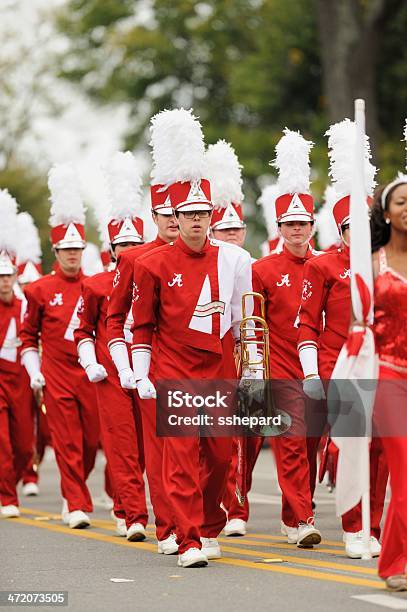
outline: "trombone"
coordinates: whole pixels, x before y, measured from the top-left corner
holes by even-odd
[[[269,329],[266,319],[264,296],[257,292],[245,292],[242,297],[242,319],[240,325],[240,353],[236,357],[236,365],[239,378],[247,371],[261,372],[261,379],[242,379],[239,388],[239,413],[246,415],[267,417],[267,423],[273,423],[275,417],[280,416],[280,425],[266,425],[249,429],[254,435],[263,437],[283,435],[291,427],[291,418],[288,413],[281,410],[276,414],[273,404],[269,380],[270,380],[270,346]],[[244,505],[246,494],[246,436],[237,438],[237,450],[238,460],[237,464],[236,495],[240,505]],[[252,299],[253,311],[256,299],[259,303],[260,315],[249,314],[248,299]],[[253,410],[253,399],[261,397],[261,402],[255,401]]]

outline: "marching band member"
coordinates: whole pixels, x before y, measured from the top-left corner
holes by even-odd
[[[59,164],[50,169],[49,186],[51,194],[51,239],[57,263],[54,270],[26,288],[27,310],[21,335],[23,344],[22,361],[30,377],[33,391],[43,390],[52,442],[61,478],[61,489],[63,498],[62,521],[71,528],[83,528],[91,524],[87,513],[92,512],[92,502],[86,481],[94,465],[99,436],[98,418],[95,391],[78,362],[73,333],[79,322],[77,313],[80,303],[82,274],[80,269],[82,252],[85,246],[84,229],[85,213],[75,174],[70,164]],[[42,350],[41,364],[38,352],[40,338]]]
[[[24,294],[25,287],[42,277],[41,260],[41,245],[38,230],[31,215],[26,212],[22,212],[17,215],[18,240],[17,247],[18,286]],[[23,474],[23,484],[22,493],[26,496],[35,496],[39,494],[38,480],[39,478],[38,469],[43,457],[46,446],[50,446],[50,434],[46,419],[45,408],[40,394],[35,395],[31,390],[32,398],[32,425],[34,433],[34,452]]]
[[[179,223],[180,235],[176,241],[150,252],[136,260],[134,272],[136,295],[133,305],[133,366],[139,394],[142,399],[155,397],[156,392],[150,377],[151,347],[155,328],[156,349],[160,357],[155,364],[154,375],[157,380],[205,379],[209,380],[230,378],[230,360],[224,358],[224,350],[230,351],[232,332],[236,340],[239,336],[242,294],[251,290],[251,263],[249,254],[234,245],[219,241],[210,241],[207,237],[212,209],[209,183],[205,178],[204,142],[200,124],[190,111],[178,109],[159,113],[153,118],[154,134],[160,145],[156,151],[163,158],[158,182],[166,185]],[[175,516],[179,549],[178,565],[184,567],[199,567],[207,565],[209,558],[219,558],[221,554],[217,537],[226,524],[226,516],[221,506],[231,455],[231,437],[164,437],[163,482]]]
[[[338,197],[333,209],[333,214],[342,242],[341,248],[321,254],[318,258],[309,260],[305,265],[302,297],[299,318],[298,350],[304,377],[303,385],[305,393],[316,400],[323,400],[325,396],[322,380],[329,381],[341,349],[347,338],[351,314],[350,289],[349,217],[350,195],[350,185],[352,173],[352,157],[349,153],[352,149],[356,131],[355,124],[347,119],[330,127],[328,131],[330,152],[331,174]],[[379,535],[387,478],[387,471],[384,465],[380,444],[374,439],[371,445],[371,549],[373,556],[378,556],[380,552]],[[360,504],[342,516],[346,554],[352,558],[361,558],[363,547],[361,516],[361,508]],[[375,169],[371,164],[368,140],[366,140],[365,182],[368,193],[373,192]],[[320,330],[324,318],[323,332]]]
[[[116,272],[108,306],[106,329],[109,351],[118,372],[121,386],[125,389],[135,389],[136,385],[130,364],[127,347],[132,337],[130,330],[132,319],[131,309],[132,305],[134,280],[133,275],[135,260],[142,255],[175,239],[178,235],[178,222],[175,217],[167,189],[154,178],[160,171],[160,160],[156,158],[156,150],[154,125],[151,126],[154,165],[152,174],[151,199],[151,212],[153,221],[157,228],[157,235],[155,239],[143,245],[128,249],[119,255]],[[137,398],[142,417],[143,439],[146,471],[149,485],[149,491],[155,517],[156,535],[158,542],[158,553],[170,555],[178,551],[175,535],[175,523],[169,500],[164,490],[162,477],[163,438],[156,436],[156,412],[154,399],[141,401]],[[155,358],[155,351],[153,347],[152,371]]]
[[[119,535],[126,536],[129,541],[139,541],[146,538],[145,529],[148,519],[142,466],[144,462],[141,429],[141,421],[134,391],[122,389],[108,351],[106,336],[106,318],[109,298],[115,273],[112,269],[84,279],[82,283],[82,304],[78,311],[80,323],[74,334],[80,362],[90,382],[95,383],[101,429],[102,443],[107,460],[108,471],[111,476],[115,501],[114,514]],[[141,199],[141,182],[136,161],[130,152],[117,152],[106,167],[107,188],[111,205],[111,211],[108,228],[112,253],[115,258],[127,248],[143,244],[143,222],[138,215]]]
[[[334,206],[338,199],[337,193],[332,185],[327,185],[324,193],[322,205],[315,217],[318,245],[321,251],[328,251],[340,248],[340,239],[338,236],[338,230],[332,212]]]
[[[407,404],[406,382],[407,378],[407,340],[406,333],[407,325],[406,314],[407,292],[407,175],[399,174],[396,179],[377,192],[372,209],[371,225],[372,229],[373,262],[375,281],[375,319],[374,326],[376,345],[379,356],[380,369],[374,416],[378,424],[377,429],[382,442],[390,474],[391,498],[386,517],[378,569],[388,588],[397,591],[407,590],[407,484],[406,480],[407,460],[407,439],[403,433],[405,408]],[[381,425],[385,430],[381,434]],[[407,139],[407,128],[404,137]]]
[[[24,302],[15,295],[13,288],[16,281],[17,269],[15,262],[17,247],[17,203],[7,190],[0,190],[0,215],[1,219],[0,234],[0,501],[1,505],[0,514],[6,518],[17,518],[20,514],[16,487],[33,453],[33,430],[31,413],[32,407],[32,394],[27,375],[20,362],[21,341],[19,337],[24,310]]]
[[[243,247],[246,235],[246,225],[243,219],[242,203],[244,196],[242,190],[243,181],[241,174],[242,167],[232,146],[223,140],[219,140],[216,144],[208,146],[206,154],[207,176],[211,186],[211,200],[214,206],[210,226],[210,236],[215,239],[220,240]],[[246,534],[246,526],[249,515],[249,506],[247,494],[243,505],[239,504],[236,493],[238,450],[238,441],[234,439],[232,443],[232,456],[224,498],[222,503],[226,510],[228,519],[224,531],[226,536],[242,536]],[[246,476],[246,491],[250,491],[252,473],[261,445],[258,437],[248,437],[245,446]],[[230,350],[224,356],[230,360],[233,356],[233,343]]]
[[[300,302],[304,264],[317,254],[310,246],[314,222],[313,199],[309,192],[310,178],[309,155],[313,143],[307,141],[298,133],[286,129],[276,148],[276,158],[273,164],[278,170],[279,175],[278,186],[280,194],[275,201],[276,218],[283,243],[282,251],[262,258],[253,265],[253,288],[265,297],[266,319],[270,332],[270,371],[272,379],[277,380],[273,397],[277,408],[288,410],[292,421],[293,433],[271,438],[276,462],[278,479],[282,494],[282,517],[281,528],[283,535],[287,535],[287,541],[301,547],[309,547],[320,543],[321,535],[314,525],[307,449],[305,416],[306,408],[304,395],[297,381],[303,377],[296,347],[297,341],[296,323]]]

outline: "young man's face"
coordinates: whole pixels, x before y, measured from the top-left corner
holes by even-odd
[[[7,300],[13,292],[13,286],[15,282],[16,278],[16,274],[6,274],[4,275],[0,275],[0,300]]]
[[[301,246],[307,244],[311,238],[312,234],[312,223],[307,221],[288,221],[280,224],[280,231],[284,241],[293,246]]]
[[[134,247],[140,245],[140,247],[143,243],[124,242],[114,245],[113,246],[113,252],[116,258],[118,257],[120,253],[128,249],[129,248]]]
[[[155,224],[156,224],[159,236],[165,241],[170,242],[174,240],[178,237],[179,231],[178,221],[175,215],[165,215],[152,211],[152,217]]]
[[[243,247],[245,241],[246,235],[246,228],[236,228],[214,229],[212,230],[211,234],[213,237],[215,239],[234,244],[240,247]]]
[[[63,272],[70,274],[77,274],[81,267],[81,261],[83,250],[82,248],[68,248],[66,249],[56,249],[55,253],[57,261]]]
[[[206,238],[211,218],[211,211],[201,211],[195,211],[179,212],[178,220],[179,224],[179,229],[181,237],[185,239],[198,242]]]

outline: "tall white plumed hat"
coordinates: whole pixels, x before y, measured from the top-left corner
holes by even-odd
[[[15,264],[17,252],[17,212],[18,208],[17,201],[10,194],[7,189],[0,189],[0,216],[1,220],[0,227],[0,275],[9,275],[14,274],[17,270]]]
[[[60,163],[53,166],[50,170],[48,176],[48,184],[50,192],[51,208],[51,214],[49,222],[51,227],[51,238],[52,246],[57,249],[78,248],[83,248],[86,246],[84,224],[85,226],[85,209],[76,173],[71,163]]]
[[[20,212],[17,217],[17,228],[18,232],[17,253],[18,278],[19,284],[27,284],[33,282],[42,276],[41,261],[42,254],[39,233],[32,216],[27,212]]]
[[[152,183],[154,187],[154,197],[160,195],[162,200],[177,211],[208,210],[212,209],[210,184],[206,176],[205,148],[203,134],[201,125],[191,110],[181,109],[165,110],[157,114],[152,118],[150,127],[153,164],[151,175]],[[153,208],[159,212],[153,201]]]
[[[132,243],[143,243],[143,222],[140,216],[142,201],[142,181],[140,171],[136,159],[130,151],[116,152],[102,169],[105,176],[109,206],[108,219],[108,228],[110,243],[114,245],[127,242]]]
[[[205,156],[207,169],[206,175],[210,182],[211,188],[211,199],[214,206],[211,222],[211,228],[217,230],[232,228],[240,229],[246,227],[243,217],[242,203],[244,198],[242,187],[243,183],[242,174],[242,167],[239,162],[238,158],[232,145],[224,140],[218,140],[217,144],[209,145]]]

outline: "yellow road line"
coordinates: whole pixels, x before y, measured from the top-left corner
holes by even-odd
[[[264,547],[281,549],[293,551],[298,550],[296,545],[292,544],[274,543],[270,541],[268,542],[262,542],[255,540],[250,540],[250,536],[247,536],[243,538],[238,538],[238,544],[243,545]],[[312,554],[320,553],[327,554],[345,556],[346,552],[338,549],[320,547],[319,544],[317,547],[308,549],[308,552]],[[232,544],[230,537],[218,537],[218,541],[219,540],[228,544]]]
[[[252,569],[292,575],[302,577],[335,582],[379,589],[384,588],[384,584],[378,580],[372,580],[321,572],[299,568],[293,568],[281,566],[272,566],[265,563],[257,563],[250,561],[231,558],[222,558],[215,562],[226,565],[242,567],[248,569]],[[156,545],[148,542],[129,542],[122,538],[102,534],[88,530],[72,530],[67,527],[45,522],[41,522],[26,518],[21,518],[13,521],[15,525],[21,524],[39,528],[71,536],[94,540],[140,550],[156,552],[157,550]],[[226,547],[224,551],[235,553],[237,549]],[[254,551],[243,551],[244,554],[252,553],[257,556],[259,555]]]

